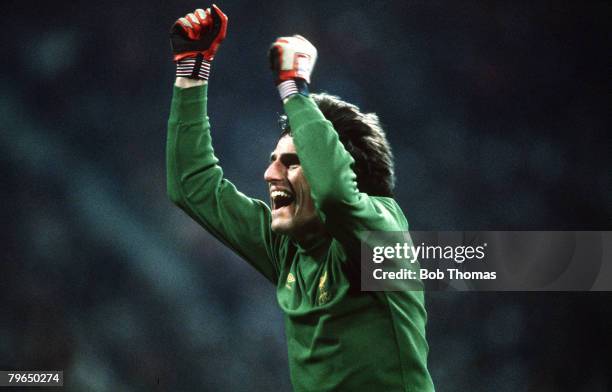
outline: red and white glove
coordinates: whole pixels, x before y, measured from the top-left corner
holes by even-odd
[[[308,95],[308,85],[310,82],[310,77],[317,59],[317,49],[306,39],[298,34],[290,37],[280,37],[271,46],[269,53],[270,66],[274,74],[278,90],[282,100],[283,100],[294,94],[299,94]]]
[[[208,80],[211,63],[221,43],[225,39],[226,35],[228,18],[214,3],[211,9],[204,10],[198,9],[184,17],[178,19],[171,28],[170,37],[174,60],[177,64],[177,76],[198,79]]]

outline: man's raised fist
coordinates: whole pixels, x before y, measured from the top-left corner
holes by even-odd
[[[308,95],[308,85],[310,82],[310,76],[314,67],[317,57],[317,50],[308,40],[298,34],[290,37],[280,37],[273,43],[270,49],[269,54],[270,67],[274,73],[276,86],[283,101],[292,95],[297,94]]]
[[[306,39],[298,34],[290,37],[280,37],[272,44],[269,54],[270,66],[277,78],[277,84],[290,79],[298,78],[303,79],[306,83],[310,83],[310,76],[314,67],[317,57],[317,49]]]
[[[177,20],[173,25],[170,32],[170,37],[174,60],[177,64],[177,76],[207,80],[209,75],[210,63],[214,58],[219,46],[226,36],[228,17],[214,4],[206,10],[198,9]]]

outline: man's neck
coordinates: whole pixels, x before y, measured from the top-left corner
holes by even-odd
[[[318,220],[304,227],[300,232],[295,234],[291,236],[294,241],[298,243],[299,247],[305,250],[311,249],[315,247],[320,243],[326,240],[329,235],[325,227],[321,221]]]

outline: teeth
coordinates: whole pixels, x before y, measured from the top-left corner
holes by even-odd
[[[280,197],[284,197],[288,198],[291,197],[287,192],[281,191],[275,191],[271,192],[271,197],[274,198]]]

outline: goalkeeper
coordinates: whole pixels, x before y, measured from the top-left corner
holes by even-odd
[[[326,94],[308,94],[309,79],[318,54],[315,47],[302,36],[278,38],[269,52],[271,66],[286,115],[283,129],[264,176],[270,191],[270,206],[242,194],[225,178],[213,151],[207,108],[208,81],[213,59],[226,34],[227,18],[214,4],[210,10],[197,10],[176,21],[170,33],[177,73],[168,125],[167,150],[167,182],[169,198],[204,228],[238,254],[275,285],[278,302],[284,314],[291,382],[296,391],[432,391],[433,384],[426,366],[428,348],[425,336],[426,314],[422,292],[360,292],[360,231],[405,231],[408,225],[400,208],[392,197],[393,165],[391,152],[376,115],[360,113],[357,107]]]

